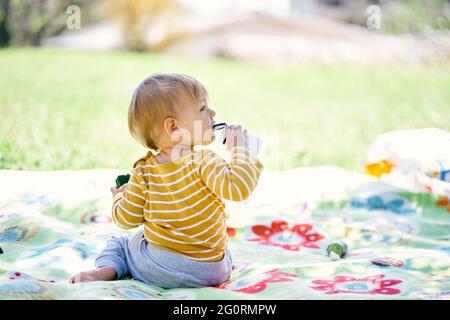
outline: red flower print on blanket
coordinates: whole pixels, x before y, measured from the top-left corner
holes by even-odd
[[[229,290],[236,292],[240,292],[248,294],[254,294],[262,291],[267,288],[267,283],[280,282],[286,282],[293,281],[292,277],[297,277],[297,274],[282,273],[278,272],[277,273],[278,269],[275,269],[259,274],[247,276],[245,277],[221,284],[217,288]]]
[[[296,224],[290,227],[288,222],[281,220],[273,220],[270,227],[263,225],[255,225],[251,227],[251,231],[259,237],[247,239],[249,241],[257,241],[264,245],[273,246],[277,246],[287,250],[295,251],[299,251],[301,247],[317,249],[321,248],[314,243],[324,238],[324,236],[318,233],[309,232],[313,229],[313,226],[309,224]]]
[[[227,227],[227,233],[229,237],[235,237],[236,235],[236,229],[232,227],[228,226]]]
[[[311,289],[322,291],[326,294],[336,294],[340,293],[347,294],[371,294],[394,295],[401,293],[400,289],[392,287],[402,283],[402,280],[388,279],[382,279],[386,276],[383,274],[379,274],[377,275],[369,276],[362,278],[357,278],[349,276],[337,276],[332,280],[313,280],[312,283],[319,286],[310,286]]]

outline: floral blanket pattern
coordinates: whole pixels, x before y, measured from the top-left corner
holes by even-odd
[[[69,285],[66,279],[73,273],[93,267],[93,261],[111,235],[123,232],[113,224],[110,216],[111,200],[109,189],[117,175],[124,172],[115,170],[52,171],[46,172],[18,171],[0,171],[0,250],[0,299],[450,299],[450,210],[449,199],[438,195],[401,189],[384,184],[369,176],[331,167],[296,168],[281,172],[263,172],[258,187],[249,199],[240,203],[225,202],[229,215],[228,236],[234,259],[234,269],[229,280],[218,287],[164,289],[130,279]],[[350,249],[344,259],[333,261],[325,255],[328,242],[339,239],[345,241]]]

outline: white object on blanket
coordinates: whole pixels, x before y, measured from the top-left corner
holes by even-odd
[[[329,255],[330,259],[333,261],[335,261],[340,260],[340,256],[336,253],[335,252],[331,252]]]

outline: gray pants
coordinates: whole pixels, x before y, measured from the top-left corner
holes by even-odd
[[[232,269],[232,257],[230,249],[226,248],[224,257],[221,261],[215,262],[200,262],[179,254],[155,247],[149,244],[144,237],[143,231],[141,228],[138,232],[118,237],[113,236],[107,243],[105,248],[96,259],[95,266],[98,268],[107,266],[115,269],[117,273],[117,279],[121,279],[125,276],[130,275],[135,279],[153,285],[165,288],[194,287],[214,286],[225,282],[230,276]]]

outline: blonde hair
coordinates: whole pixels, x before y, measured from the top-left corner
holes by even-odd
[[[155,73],[145,79],[136,89],[134,93],[129,107],[128,116],[128,124],[131,135],[143,145],[148,148],[155,151],[159,150],[158,144],[163,128],[164,121],[168,117],[175,117],[180,113],[176,112],[187,105],[182,102],[186,97],[190,97],[194,103],[200,104],[202,99],[207,98],[208,94],[204,85],[194,78],[188,75],[172,73]]]

